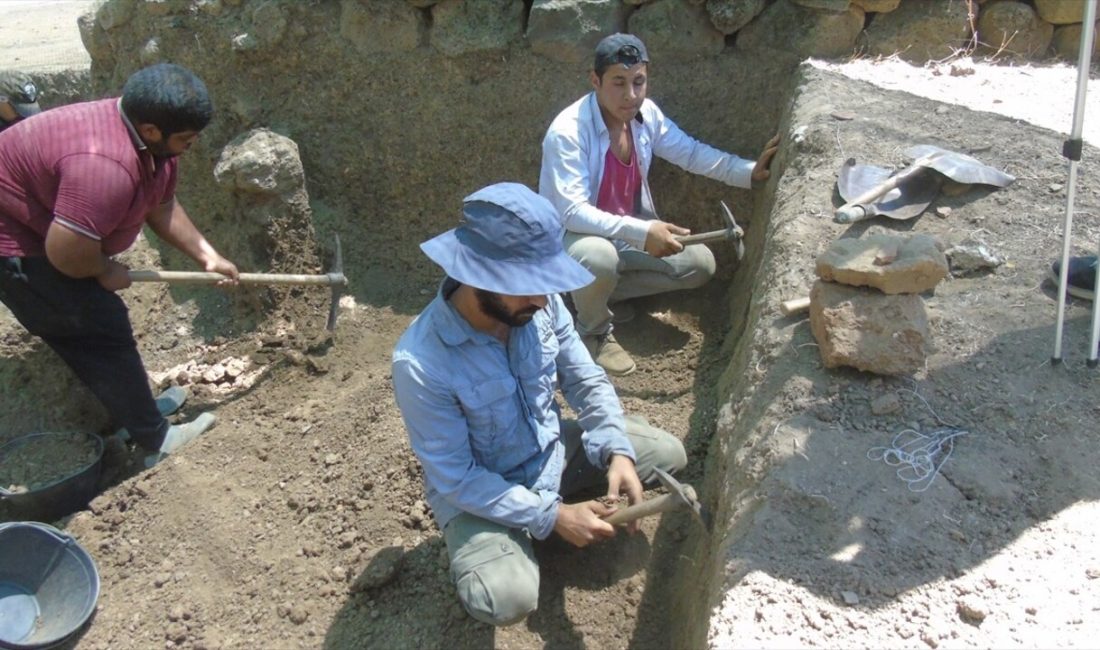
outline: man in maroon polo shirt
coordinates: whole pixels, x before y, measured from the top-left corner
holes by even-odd
[[[151,452],[146,464],[154,463],[211,427],[215,416],[206,412],[188,424],[170,425],[164,416],[183,401],[180,390],[158,403],[153,396],[133,335],[127,308],[115,292],[131,285],[127,267],[110,257],[130,248],[144,225],[209,271],[225,274],[227,283],[236,283],[239,270],[208,243],[174,196],[178,171],[177,156],[190,148],[214,112],[205,84],[187,69],[171,64],[157,64],[133,73],[124,86],[122,97],[71,105],[44,112],[0,132],[0,299],[26,328],[49,344],[103,403],[117,424],[126,428],[133,440]]]

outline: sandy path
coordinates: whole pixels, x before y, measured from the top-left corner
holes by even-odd
[[[98,4],[100,0],[0,0],[0,68],[11,68],[32,72],[44,72],[65,69],[86,67],[90,65],[90,59],[82,43],[77,25],[77,18]]]

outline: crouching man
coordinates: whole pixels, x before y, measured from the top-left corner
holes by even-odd
[[[642,418],[626,417],[607,375],[593,360],[573,327],[572,318],[558,294],[589,284],[593,276],[563,250],[561,223],[552,204],[521,184],[501,183],[481,189],[465,199],[460,226],[421,244],[422,250],[447,273],[437,296],[403,334],[392,357],[395,393],[413,448],[423,467],[428,501],[447,544],[451,570],[461,602],[472,617],[492,625],[508,625],[520,621],[537,608],[540,575],[531,544],[555,534],[580,547],[615,535],[615,529],[602,519],[615,509],[593,500],[566,505],[562,498],[606,483],[609,499],[625,493],[631,504],[642,500],[642,482],[654,478],[654,467],[676,472],[686,464],[684,447],[673,435],[651,427]],[[577,415],[576,421],[562,421],[555,395],[558,388]]]

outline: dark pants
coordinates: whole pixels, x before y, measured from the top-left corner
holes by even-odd
[[[116,294],[102,288],[94,278],[74,279],[59,272],[43,257],[0,258],[0,299],[28,331],[44,340],[65,362],[104,405],[117,425],[125,427],[138,444],[152,451],[159,450],[169,425],[157,409],[134,337],[126,306]]]

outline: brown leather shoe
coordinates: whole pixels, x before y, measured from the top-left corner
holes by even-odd
[[[610,376],[624,376],[633,372],[636,368],[636,364],[626,351],[617,342],[611,332],[604,335],[593,335],[581,337],[594,361],[603,368]]]

